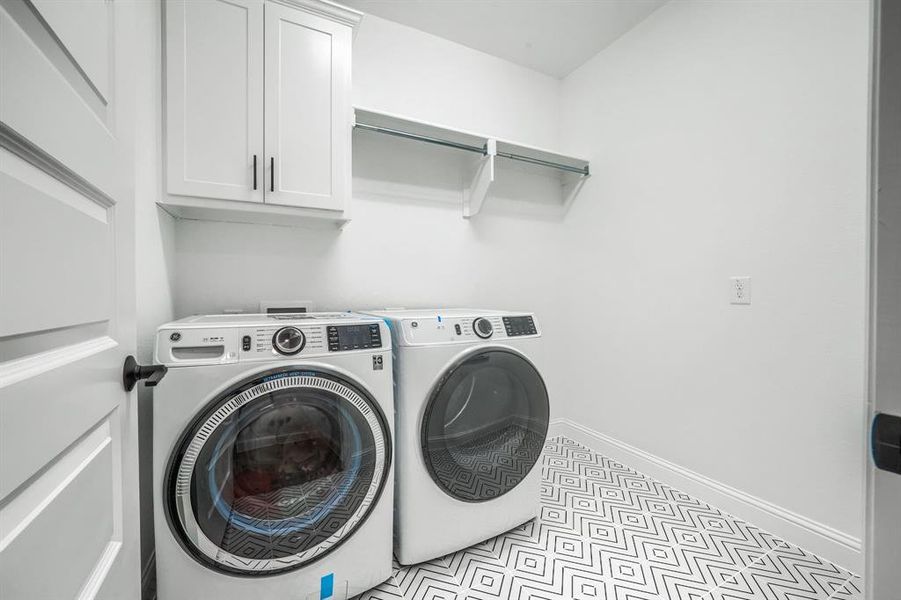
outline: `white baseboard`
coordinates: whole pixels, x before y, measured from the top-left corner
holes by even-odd
[[[827,560],[857,573],[863,573],[864,559],[862,540],[757,497],[670,462],[664,459],[565,418],[553,419],[550,425],[549,437],[561,435],[583,444],[596,451],[653,478],[693,496],[725,512],[754,525]]]

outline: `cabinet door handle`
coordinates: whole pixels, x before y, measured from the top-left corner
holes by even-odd
[[[274,192],[274,157],[270,157],[270,192]]]
[[[253,190],[256,191],[258,187],[257,180],[257,156],[255,153],[253,156]]]

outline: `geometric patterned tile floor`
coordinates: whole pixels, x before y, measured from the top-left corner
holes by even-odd
[[[357,598],[361,600],[731,600],[861,600],[861,578],[751,525],[605,457],[568,438],[558,437],[547,442],[543,461],[542,510],[539,518],[507,533],[451,555],[408,568],[397,565],[391,580]]]

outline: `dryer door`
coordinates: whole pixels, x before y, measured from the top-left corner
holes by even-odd
[[[423,420],[421,440],[424,459],[434,481],[449,495],[462,501],[479,502],[497,498],[515,487],[527,476],[540,457],[548,430],[549,408],[547,391],[543,380],[533,364],[521,354],[506,348],[483,348],[460,359],[449,368],[433,387]]]
[[[203,564],[218,570],[245,575],[267,575],[299,568],[329,553],[350,537],[376,504],[386,480],[390,463],[390,431],[377,404],[363,389],[333,373],[282,369],[263,373],[242,382],[217,398],[186,432],[170,460],[165,490],[170,524],[184,548]]]

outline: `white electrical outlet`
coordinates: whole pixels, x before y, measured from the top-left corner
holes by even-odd
[[[751,278],[747,276],[730,277],[730,304],[746,305],[751,304]]]

